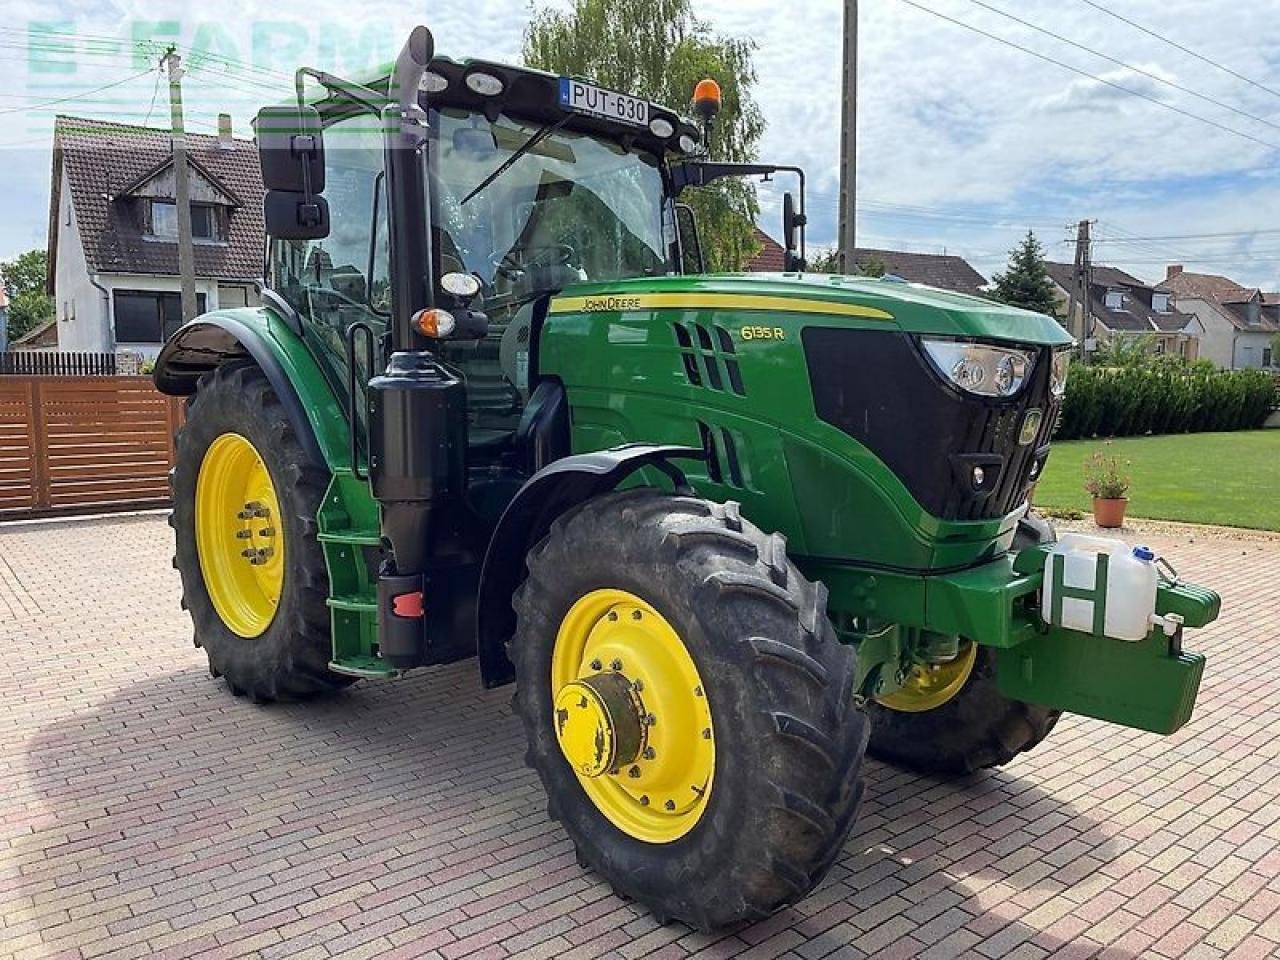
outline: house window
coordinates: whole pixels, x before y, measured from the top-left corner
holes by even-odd
[[[1272,348],[1268,347],[1262,349],[1262,367],[1268,367],[1272,366],[1272,359],[1273,355]]]
[[[1152,306],[1154,311],[1162,313],[1170,312],[1169,299],[1169,293],[1153,292],[1152,299]]]
[[[177,214],[176,202],[153,199],[150,204],[150,235],[158,238],[169,239],[176,239],[178,235]],[[218,211],[210,204],[191,204],[192,232],[193,240],[221,240]]]
[[[1108,290],[1106,294],[1105,304],[1108,309],[1113,310],[1117,310],[1121,309],[1122,305],[1123,296],[1121,292],[1117,290]]]
[[[1162,339],[1156,342],[1155,351],[1158,354],[1165,354],[1167,347],[1167,342]]]
[[[118,290],[113,293],[113,312],[116,343],[162,343],[182,325],[181,295],[175,292]],[[205,294],[197,293],[197,310],[202,314],[205,309]]]

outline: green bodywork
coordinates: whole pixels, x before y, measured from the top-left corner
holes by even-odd
[[[1045,626],[1037,609],[1044,562],[1038,549],[1007,555],[1022,509],[1000,519],[949,523],[927,513],[885,463],[855,439],[816,416],[801,339],[806,326],[877,329],[1045,346],[1066,345],[1071,339],[1053,319],[974,298],[891,281],[815,275],[655,277],[568,288],[552,300],[538,341],[534,377],[554,377],[564,386],[569,404],[574,454],[640,441],[701,447],[731,443],[738,459],[736,476],[711,477],[705,463],[681,463],[698,495],[714,501],[736,500],[752,523],[787,536],[790,554],[808,578],[824,581],[830,592],[829,612],[843,640],[859,645],[862,694],[872,696],[895,690],[920,647],[958,636],[998,649],[1000,686],[1007,695],[1148,730],[1170,732],[1188,720],[1203,668],[1203,657],[1181,652],[1180,641],[1156,632],[1135,645]],[[378,509],[366,483],[351,472],[348,428],[338,388],[305,342],[265,309],[235,311],[235,319],[260,331],[283,362],[302,399],[333,478],[317,520],[330,576],[335,670],[363,677],[394,673],[376,654],[375,554],[379,539]],[[1191,627],[1216,618],[1219,600],[1211,591],[1164,585],[1158,612],[1180,612]],[[722,371],[720,386],[695,385],[686,374],[688,362]],[[697,326],[727,331],[730,343],[699,341]],[[633,482],[665,483],[657,473]]]

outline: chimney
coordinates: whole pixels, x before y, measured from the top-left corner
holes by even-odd
[[[1167,266],[1166,277],[1166,282],[1183,273],[1183,265],[1179,265],[1171,264]]]
[[[218,129],[219,147],[223,149],[233,149],[235,145],[233,137],[232,120],[230,115],[226,113],[220,113],[218,116]]]

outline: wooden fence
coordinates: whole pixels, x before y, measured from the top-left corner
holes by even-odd
[[[118,359],[116,353],[33,351],[8,351],[0,354],[0,375],[55,376],[115,376],[118,371]]]
[[[167,476],[174,459],[173,435],[182,417],[182,401],[159,394],[148,377],[0,376],[0,519],[164,505],[169,499]]]

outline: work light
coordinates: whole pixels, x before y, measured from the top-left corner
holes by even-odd
[[[1030,351],[940,338],[922,338],[920,342],[935,369],[946,379],[966,392],[981,396],[1002,398],[1011,397],[1019,391],[1028,377],[1033,361],[1033,355]]]

